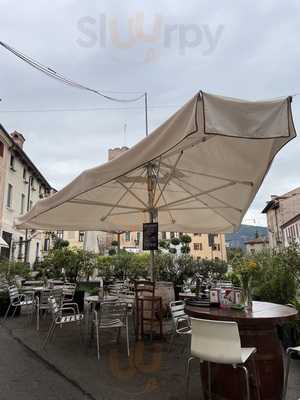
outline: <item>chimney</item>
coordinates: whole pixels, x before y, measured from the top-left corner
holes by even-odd
[[[118,157],[122,154],[128,150],[129,150],[129,148],[125,146],[121,147],[119,147],[111,149],[108,150],[108,161],[110,161]]]
[[[16,131],[14,131],[14,132],[10,134],[10,135],[14,142],[16,144],[22,149],[23,149],[23,145],[25,141],[25,140],[24,136],[20,133]]]

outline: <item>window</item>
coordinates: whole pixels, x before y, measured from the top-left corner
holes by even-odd
[[[43,247],[44,251],[48,251],[50,246],[50,238],[45,238],[44,243],[44,249]]]
[[[137,232],[137,238],[136,241],[138,245],[140,241],[141,233],[139,232]]]
[[[15,157],[12,155],[11,154],[10,161],[10,167],[14,172],[15,170]]]
[[[57,233],[57,238],[59,239],[63,239],[64,235],[64,231],[62,230],[58,230]]]
[[[25,167],[23,169],[23,179],[26,183],[27,181],[27,171]]]
[[[7,206],[8,208],[12,208],[12,200],[13,190],[13,186],[10,184],[8,184],[7,200]]]
[[[166,232],[162,232],[162,240],[166,240]]]
[[[0,140],[0,157],[3,157],[4,151],[4,145]]]
[[[39,254],[40,244],[38,241],[36,244],[36,257],[35,261],[38,262],[39,260]]]
[[[84,233],[85,232],[81,231],[79,233],[79,242],[83,242],[84,240]]]
[[[25,194],[22,194],[21,197],[21,206],[20,213],[23,214],[24,214],[25,208]]]
[[[130,232],[126,232],[125,235],[125,241],[130,241]]]
[[[170,237],[171,239],[175,238],[175,233],[174,232],[170,232]]]
[[[29,210],[31,210],[33,205],[33,203],[31,200],[29,203]]]
[[[21,260],[23,257],[23,238],[24,237],[20,236],[19,241],[18,255],[18,259]]]
[[[202,251],[203,250],[202,243],[194,243],[194,250],[197,251]]]
[[[34,191],[36,190],[35,183],[35,181],[33,177],[31,179],[31,190]]]

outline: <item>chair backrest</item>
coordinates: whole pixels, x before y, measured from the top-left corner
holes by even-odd
[[[237,322],[227,321],[216,321],[191,318],[192,329],[191,350],[191,354],[197,357],[201,360],[206,361],[224,364],[238,364],[242,362],[241,355],[241,345]]]
[[[61,305],[63,300],[63,289],[53,289],[51,292],[51,294],[55,299],[58,305]]]
[[[18,288],[14,285],[8,287],[9,296],[11,301],[18,297],[19,296],[19,292]]]
[[[154,297],[155,287],[155,282],[153,282],[145,280],[137,281],[138,280],[134,281],[134,285],[135,293],[137,296],[141,294],[145,293],[148,295],[153,295]]]
[[[181,301],[173,301],[169,303],[169,307],[171,312],[172,318],[174,323],[176,324],[177,320],[181,317],[185,317],[187,316],[184,309],[185,309],[185,302],[180,300]]]
[[[105,302],[100,305],[99,317],[100,325],[110,325],[118,321],[125,322],[127,317],[127,303],[123,302]]]
[[[58,313],[60,310],[60,306],[57,302],[54,296],[50,295],[48,299],[49,304],[51,312],[52,312],[54,319],[55,317]]]
[[[42,290],[40,293],[39,300],[39,304],[40,308],[42,306],[48,306],[49,304],[49,296],[51,295],[51,291],[49,290]]]

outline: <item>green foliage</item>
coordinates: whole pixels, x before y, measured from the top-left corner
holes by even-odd
[[[170,244],[169,241],[165,240],[160,240],[159,243],[159,247],[163,249],[168,249]]]
[[[170,242],[171,242],[172,245],[177,246],[180,244],[180,239],[175,237],[173,238],[172,238]]]
[[[80,275],[84,276],[87,281],[92,274],[96,264],[95,255],[94,253],[77,248],[72,248],[65,246],[51,249],[45,258],[41,262],[38,269],[40,273],[40,277],[50,279],[59,279],[65,277],[71,282],[77,282]]]
[[[6,260],[2,260],[1,262],[0,260],[0,281],[3,282],[12,283],[15,281],[15,277],[18,276],[25,278],[29,277],[30,269],[28,265],[28,264],[20,262],[15,262]]]
[[[177,249],[173,247],[172,247],[170,248],[169,249],[169,253],[174,255],[177,254]]]
[[[109,249],[108,253],[111,257],[112,256],[116,254],[116,250],[114,248],[110,248],[112,249]]]
[[[53,249],[60,249],[66,247],[70,246],[69,245],[69,242],[67,240],[59,239],[61,238],[56,238],[55,243],[54,241]]]
[[[116,247],[118,247],[118,241],[116,240],[112,240],[111,245],[111,246]]]
[[[228,266],[226,262],[222,261],[210,260],[206,260],[204,259],[199,261],[195,261],[197,267],[196,268],[201,274],[204,278],[205,280],[212,279],[217,281],[220,280],[224,279],[228,269]]]
[[[190,247],[187,245],[182,245],[181,248],[181,253],[184,254],[189,254],[190,252]]]
[[[192,239],[190,236],[185,234],[186,235],[181,235],[180,237],[180,241],[181,243],[186,245],[190,243],[191,243]]]
[[[236,255],[232,262],[233,266],[234,272],[240,272],[238,267],[246,261],[251,259],[256,266],[255,270],[252,277],[252,283],[254,298],[260,300],[283,304],[291,303],[296,296],[296,293],[300,283],[300,252],[299,246],[292,244],[289,247],[274,251],[265,251],[246,257],[239,257]]]

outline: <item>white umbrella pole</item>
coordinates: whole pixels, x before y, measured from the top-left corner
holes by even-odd
[[[153,195],[154,194],[153,189],[153,180],[151,164],[149,164],[147,168],[148,184],[148,193],[149,215],[149,222],[152,223],[154,222],[154,213],[153,206],[154,202]],[[148,136],[148,96],[146,91],[144,95],[145,103],[145,128],[146,136]],[[149,272],[152,282],[154,279],[154,250],[150,250],[150,268]]]

